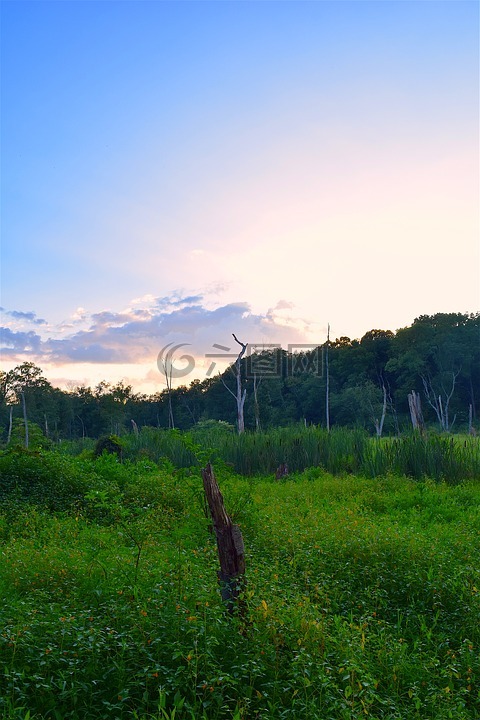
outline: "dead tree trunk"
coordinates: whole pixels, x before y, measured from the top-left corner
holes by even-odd
[[[421,408],[420,395],[413,390],[408,396],[408,400],[411,418],[412,425],[414,430],[418,430],[423,433],[424,427],[424,423],[423,416]]]
[[[233,524],[225,509],[222,496],[210,462],[202,471],[203,484],[216,536],[220,567],[218,574],[222,599],[225,603],[229,613],[233,614],[238,606],[239,597],[245,583],[245,564],[244,547],[242,534],[238,525]]]
[[[387,405],[387,392],[384,382],[382,385],[383,395],[383,399],[382,412],[380,420],[376,417],[374,418],[374,422],[376,433],[377,438],[380,438],[382,435],[384,423],[386,415]]]
[[[244,406],[246,394],[246,389],[244,389],[242,393],[241,368],[241,360],[247,348],[247,345],[238,340],[233,333],[233,337],[236,342],[241,345],[242,349],[239,354],[235,363],[236,369],[236,377],[237,391],[236,395],[237,409],[237,413],[238,433],[243,433],[245,428],[244,421]]]
[[[327,432],[331,431],[330,430],[330,423],[329,400],[329,340],[330,326],[328,323],[327,333],[327,337],[325,357],[326,383],[325,406],[326,418],[326,422]]]
[[[238,340],[234,333],[232,334],[234,339],[242,348],[233,366],[236,379],[236,394],[226,384],[220,376],[220,379],[225,387],[235,399],[237,407],[237,430],[239,434],[243,433],[245,429],[244,418],[244,407],[246,395],[246,388],[242,390],[241,367],[241,360],[247,349],[247,345]]]
[[[473,426],[473,407],[471,403],[469,406],[469,413],[468,430],[468,434],[471,435],[476,435],[475,430]]]
[[[25,431],[25,446],[27,450],[29,447],[29,432],[27,416],[27,411],[26,406],[25,395],[23,391],[21,393],[24,423]]]
[[[9,413],[9,423],[7,439],[6,443],[7,445],[10,443],[12,431],[13,421],[13,406],[10,406]]]

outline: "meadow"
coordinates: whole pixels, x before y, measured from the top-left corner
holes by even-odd
[[[0,719],[5,720],[114,720],[407,720],[419,718],[466,720],[480,717],[480,475],[477,471],[478,439],[437,438],[420,446],[418,438],[373,442],[353,432],[340,453],[340,435],[313,463],[314,442],[307,432],[299,445],[300,431],[239,438],[212,430],[207,437],[150,431],[123,440],[123,457],[105,454],[97,458],[86,448],[7,450],[0,453],[0,593]],[[240,611],[232,618],[222,604],[217,579],[218,562],[215,539],[205,509],[200,469],[211,456],[231,519],[241,525],[246,547],[246,587]],[[291,474],[279,481],[274,478],[275,463],[288,460]],[[242,469],[239,443],[251,466]],[[410,457],[410,466],[400,467],[400,453]]]

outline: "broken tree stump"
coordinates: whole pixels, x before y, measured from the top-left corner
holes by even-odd
[[[288,466],[286,463],[282,463],[284,464],[279,465],[275,473],[275,480],[279,480],[288,476],[289,474]]]
[[[245,584],[245,559],[243,537],[239,526],[233,524],[225,509],[222,496],[210,462],[202,471],[203,484],[216,536],[220,568],[218,575],[222,599],[225,603],[229,613],[233,614],[238,604],[239,596]]]

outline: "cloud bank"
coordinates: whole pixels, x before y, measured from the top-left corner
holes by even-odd
[[[182,296],[179,292],[163,297],[148,296],[133,300],[128,307],[119,311],[105,310],[91,312],[79,307],[71,317],[55,326],[43,321],[39,324],[35,313],[4,309],[5,322],[0,331],[0,340],[3,364],[11,367],[26,360],[52,368],[80,366],[142,366],[145,374],[156,368],[158,356],[163,357],[167,348],[178,347],[179,363],[186,347],[197,371],[188,379],[205,377],[226,367],[239,350],[232,336],[234,332],[242,342],[257,346],[280,345],[285,348],[290,344],[306,342],[313,329],[309,323],[293,316],[291,303],[283,299],[263,314],[255,314],[247,302],[233,302],[212,307],[204,296],[199,294]],[[324,341],[323,335],[317,339],[317,345]]]

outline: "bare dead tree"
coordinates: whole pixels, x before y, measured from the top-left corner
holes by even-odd
[[[9,410],[9,422],[7,439],[6,443],[7,445],[10,443],[12,431],[13,421],[13,405],[10,405]]]
[[[168,353],[165,360],[160,355],[157,361],[158,365],[165,377],[167,389],[168,407],[169,425],[169,429],[175,429],[172,401],[172,385],[173,363],[172,359]]]
[[[470,394],[472,409],[473,415],[473,419],[477,419],[476,418],[475,395],[473,385],[471,374],[470,373],[469,384]]]
[[[86,436],[85,430],[85,426],[83,420],[80,415],[78,415],[78,414],[74,416],[74,420],[73,423],[75,420],[75,416],[80,421],[82,428],[82,439],[85,439],[85,434]]]
[[[469,435],[473,435],[473,408],[471,403],[469,406],[469,416],[468,429],[468,433]]]
[[[383,400],[382,409],[382,413],[379,421],[377,417],[374,418],[374,422],[376,433],[377,438],[380,438],[382,435],[384,423],[386,415],[387,405],[387,392],[386,388],[385,383],[382,382]]]
[[[423,375],[421,376],[425,394],[428,404],[434,409],[439,423],[442,430],[446,432],[450,431],[456,419],[456,414],[451,424],[449,420],[449,406],[455,387],[457,378],[461,370],[451,370],[451,387],[447,390],[444,385],[442,380],[440,384],[443,395],[442,399],[442,392],[437,395],[433,387],[432,381],[429,375]]]
[[[243,433],[245,429],[244,420],[244,407],[246,395],[246,387],[242,390],[241,367],[241,360],[245,353],[248,345],[243,343],[232,333],[233,339],[242,347],[233,366],[233,371],[236,378],[236,393],[233,392],[224,381],[222,377],[220,376],[223,385],[234,398],[236,402],[237,410],[237,424],[238,434]]]
[[[175,429],[173,410],[172,401],[172,365],[170,365],[170,372],[166,372],[166,380],[168,397],[169,419],[169,429]]]
[[[327,432],[329,432],[330,428],[329,403],[329,340],[330,326],[328,323],[327,330],[327,336],[325,358],[326,382],[325,410],[326,412],[326,422]]]
[[[413,429],[422,432],[424,431],[424,421],[422,412],[421,407],[420,395],[413,390],[408,396],[408,400],[411,419]]]
[[[257,375],[254,371],[253,380],[254,406],[255,421],[256,431],[260,431],[260,413],[258,397],[258,388],[263,378],[262,374],[258,380]]]
[[[29,444],[29,431],[28,426],[27,413],[25,397],[25,393],[22,391],[21,393],[23,414],[25,430],[25,446],[28,450]]]

